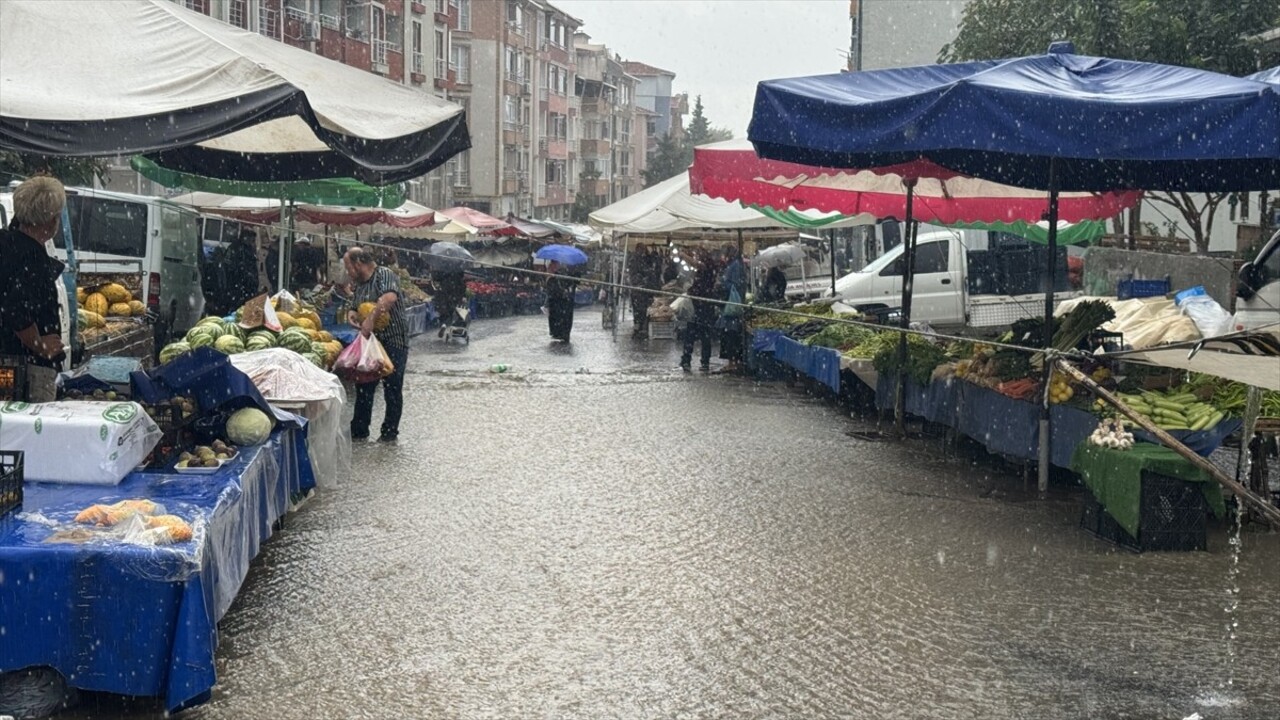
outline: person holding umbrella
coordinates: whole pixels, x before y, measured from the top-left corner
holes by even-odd
[[[551,275],[546,282],[547,307],[549,330],[552,339],[569,343],[574,317],[574,296],[579,279],[571,273],[562,272],[565,268],[585,264],[588,258],[585,253],[575,247],[563,245],[547,245],[535,252],[535,258],[549,262],[548,271]]]

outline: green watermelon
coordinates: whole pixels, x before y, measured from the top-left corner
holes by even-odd
[[[237,354],[245,351],[245,345],[239,338],[232,334],[227,334],[217,339],[214,344],[215,349],[225,354]]]
[[[201,319],[197,324],[197,326],[212,324],[222,325],[223,321],[222,319],[214,316],[210,316]]]
[[[187,341],[192,350],[203,347],[213,347],[215,340],[212,334],[206,333],[202,333],[188,336]]]
[[[246,351],[254,351],[268,349],[275,347],[274,342],[259,336],[249,338],[245,345]]]
[[[323,357],[314,353],[309,352],[301,355],[303,358],[309,361],[316,366],[323,369],[324,367]]]
[[[177,357],[188,352],[192,349],[188,343],[183,341],[179,341],[170,344],[164,347],[159,354],[159,360],[161,364],[165,364]]]
[[[304,355],[310,353],[312,350],[310,338],[306,335],[301,333],[283,333],[279,338],[279,346]]]
[[[265,347],[274,347],[278,344],[276,334],[269,330],[261,329],[263,330],[256,330],[248,334],[246,339],[246,343],[256,340],[266,343]]]

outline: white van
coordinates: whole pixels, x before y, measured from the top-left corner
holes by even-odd
[[[1030,285],[1017,294],[993,294],[982,287],[985,273],[970,278],[970,253],[989,255],[990,234],[984,230],[952,229],[921,224],[918,231],[911,313],[911,320],[939,326],[960,326],[989,327],[1006,326],[1020,319],[1041,316],[1043,312],[1043,294],[1032,291],[1039,283],[1042,267],[1028,264],[1023,286]],[[862,269],[836,280],[834,294],[846,304],[865,311],[900,307],[905,271],[904,244],[898,244]],[[1065,288],[1066,267],[1064,254],[1056,296],[1059,301],[1075,295]],[[1012,253],[996,253],[1010,257]]]
[[[1237,331],[1275,325],[1280,322],[1280,231],[1277,231],[1264,246],[1255,259],[1241,267],[1238,278],[1235,319]]]
[[[156,333],[157,347],[194,326],[203,315],[205,302],[201,288],[200,259],[201,246],[198,214],[192,210],[161,198],[81,188],[68,188],[68,213],[81,286],[93,285],[95,275],[134,275],[136,281],[132,284],[138,298],[157,316]],[[63,260],[67,259],[62,237],[60,233],[55,239],[56,255]]]

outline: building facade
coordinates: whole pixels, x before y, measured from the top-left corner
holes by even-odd
[[[580,32],[582,22],[543,0],[171,0],[180,5],[248,31],[422,90],[465,107],[473,146],[428,175],[408,182],[408,198],[433,207],[466,205],[499,217],[508,215],[568,221],[579,192],[586,192],[596,207],[638,191],[653,132],[684,131],[680,119],[687,110],[686,96],[671,96],[671,82],[676,74],[638,63],[639,77],[626,72],[628,64]],[[111,166],[104,188],[161,195],[167,192],[128,169],[128,158],[118,158]]]
[[[625,61],[623,65],[625,72],[637,80],[636,105],[644,120],[647,151],[645,156],[650,157],[656,148],[659,139],[669,136],[679,141],[684,135],[683,116],[688,113],[688,94],[674,94],[673,89],[675,73],[640,62]]]

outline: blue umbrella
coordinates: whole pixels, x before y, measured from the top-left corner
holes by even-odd
[[[572,266],[584,264],[589,260],[586,253],[576,247],[559,244],[551,244],[542,247],[534,253],[534,257],[539,260],[556,262],[566,266]]]

